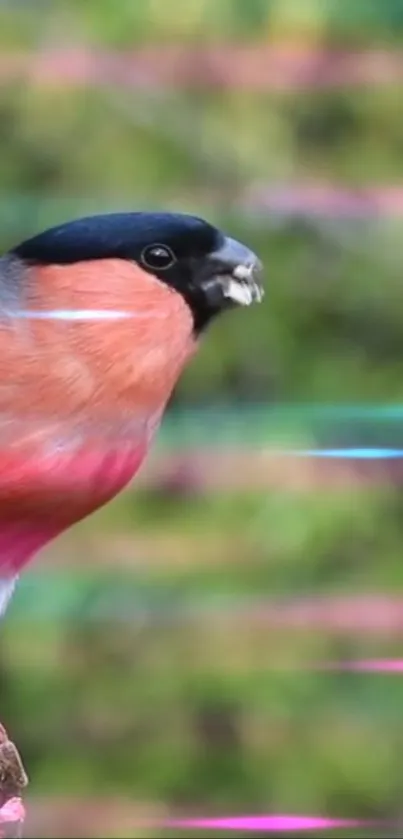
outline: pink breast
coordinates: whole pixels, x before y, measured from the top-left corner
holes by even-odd
[[[27,457],[0,450],[0,576],[15,574],[38,550],[63,531],[108,502],[134,477],[146,454],[148,444],[144,441],[134,444],[123,444],[107,450],[88,445],[72,453],[59,452],[45,456],[33,455]]]

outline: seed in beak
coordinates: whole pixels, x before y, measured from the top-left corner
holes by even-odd
[[[232,300],[236,303],[243,306],[248,306],[255,302],[261,302],[263,295],[263,290],[254,282],[251,283],[230,278],[224,290],[224,296]]]
[[[232,274],[235,279],[239,280],[243,280],[250,281],[252,278],[254,271],[254,267],[252,264],[248,265],[243,264],[239,264],[233,269]]]

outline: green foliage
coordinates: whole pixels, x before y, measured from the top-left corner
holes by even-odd
[[[331,595],[399,593],[402,582],[402,510],[400,486],[357,490],[348,484],[337,490],[212,495],[178,500],[150,494],[128,495],[53,548],[58,570],[50,574],[47,563],[25,576],[2,630],[0,717],[21,747],[32,780],[32,795],[123,795],[194,812],[286,811],[325,812],[345,817],[390,818],[401,813],[401,735],[402,682],[396,677],[319,671],[312,663],[400,655],[399,638],[392,636],[265,623],[265,608],[288,602],[313,604]],[[264,304],[247,313],[238,311],[216,325],[178,387],[161,438],[161,449],[239,443],[306,447],[363,441],[369,445],[402,444],[399,424],[362,423],[330,412],[337,403],[401,403],[403,376],[402,236],[400,219],[381,218],[372,205],[366,218],[329,218],[324,214],[261,212],[253,203],[273,189],[298,184],[340,185],[360,197],[368,186],[399,185],[402,175],[403,125],[400,87],[394,85],[270,93],[241,89],[133,87],[106,61],[101,82],[65,84],[57,77],[18,74],[3,87],[0,103],[0,242],[2,249],[48,225],[88,212],[157,206],[203,213],[257,249],[265,264],[267,292]],[[402,47],[403,0],[138,0],[44,0],[36,3],[1,3],[0,34],[4,60],[17,50],[37,52],[90,44],[99,55],[157,45],[157,56],[172,44],[201,48],[228,43],[273,44],[286,37],[319,47]],[[329,405],[328,418],[308,420],[302,409],[312,401]],[[299,475],[311,487],[308,467],[301,463]],[[269,411],[283,401],[299,409]],[[99,557],[108,553],[109,565],[103,571]],[[203,58],[195,48],[194,59],[203,70]]]

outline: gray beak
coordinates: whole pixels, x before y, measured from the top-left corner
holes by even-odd
[[[210,266],[214,267],[215,283],[219,283],[222,295],[229,305],[235,305],[248,306],[255,302],[261,302],[265,293],[259,280],[263,267],[255,253],[238,241],[229,237],[225,237],[221,246],[211,254],[209,260]]]

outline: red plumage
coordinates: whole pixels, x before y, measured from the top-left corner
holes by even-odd
[[[143,461],[173,387],[184,365],[195,348],[190,311],[181,297],[133,264],[118,259],[63,266],[50,266],[29,269],[27,303],[34,311],[88,309],[121,311],[132,317],[114,322],[66,322],[46,320],[23,322],[16,317],[0,327],[0,382],[6,386],[0,386],[0,433],[0,573],[17,571],[42,544],[108,501],[132,479]]]
[[[179,375],[197,348],[198,336],[210,318],[229,305],[232,294],[236,301],[261,299],[254,277],[256,257],[248,250],[200,220],[191,217],[124,214],[118,217],[102,217],[64,225],[25,243],[0,262],[0,612],[12,582],[21,568],[42,545],[110,500],[133,478],[145,457]],[[46,314],[95,310],[99,313],[119,312],[118,318],[62,319]],[[242,277],[237,290],[237,271]]]

